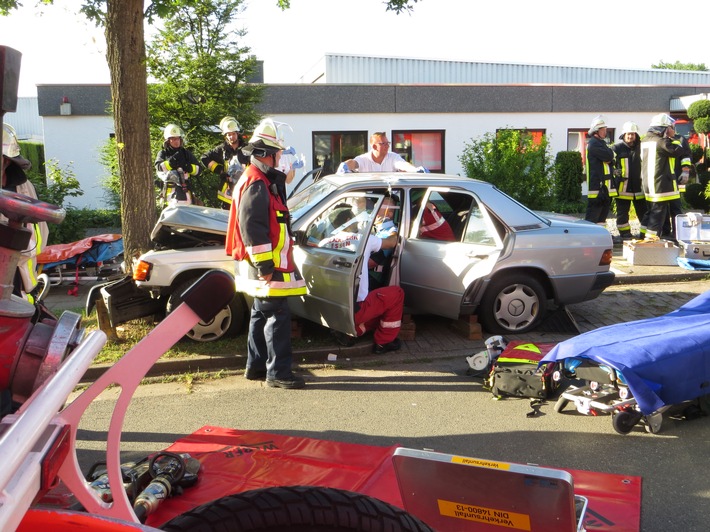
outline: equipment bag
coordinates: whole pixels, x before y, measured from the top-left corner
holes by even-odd
[[[556,363],[549,363],[538,368],[539,362],[556,344],[552,343],[536,343],[517,341],[511,341],[493,364],[489,377],[489,385],[493,394],[498,397],[504,396],[525,397],[540,399],[546,399],[554,390],[558,384],[553,380],[552,376],[556,367]]]

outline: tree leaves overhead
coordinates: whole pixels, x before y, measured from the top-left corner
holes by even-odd
[[[149,76],[157,81],[149,88],[149,105],[154,136],[163,141],[158,129],[173,121],[184,127],[192,144],[203,150],[221,140],[221,135],[210,130],[210,126],[216,126],[222,117],[228,115],[235,116],[244,130],[250,128],[260,119],[254,109],[260,98],[262,87],[246,83],[254,73],[257,65],[256,59],[249,55],[250,49],[241,43],[246,31],[236,26],[237,15],[244,10],[243,0],[176,0],[170,13],[157,35],[147,46],[147,68]]]
[[[677,61],[673,63],[669,63],[661,61],[659,63],[651,66],[651,68],[656,69],[682,70],[693,71],[708,71],[708,69],[704,63],[695,64],[693,63],[684,63]]]

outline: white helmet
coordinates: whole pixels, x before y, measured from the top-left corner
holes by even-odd
[[[221,120],[219,125],[221,132],[225,135],[230,132],[240,132],[240,126],[238,122],[234,117],[230,116],[226,116]]]
[[[272,154],[285,149],[283,139],[279,132],[279,126],[284,124],[277,125],[272,119],[268,118],[263,120],[256,128],[247,146],[242,151],[247,155],[254,154],[258,156],[263,156]]]
[[[665,113],[660,114],[656,115],[651,119],[650,127],[674,127],[675,120]]]
[[[588,131],[588,135],[592,135],[598,131],[599,129],[607,127],[603,115],[599,115],[594,118]]]
[[[8,124],[3,124],[3,135],[2,154],[7,157],[12,158],[17,158],[20,154],[20,148],[14,128]]]
[[[627,133],[634,133],[639,134],[639,129],[637,124],[633,122],[629,121],[623,124],[621,134],[623,135]]]
[[[184,137],[184,134],[182,130],[178,125],[174,124],[168,124],[164,129],[164,139],[166,140],[172,137]]]

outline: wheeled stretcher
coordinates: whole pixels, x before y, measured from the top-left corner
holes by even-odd
[[[556,362],[559,368],[557,378],[571,378],[586,381],[586,386],[569,386],[559,397],[555,410],[560,411],[572,402],[579,412],[592,415],[602,413],[611,414],[614,430],[625,435],[640,421],[644,422],[648,431],[655,433],[660,431],[664,413],[673,407],[710,394],[710,290],[672,312],[660,317],[613,325],[588,332],[560,343],[542,359],[541,363]]]

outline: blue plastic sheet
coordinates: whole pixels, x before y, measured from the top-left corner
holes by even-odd
[[[599,364],[612,367],[623,375],[642,413],[648,415],[662,407],[697,398],[710,393],[710,290],[672,312],[660,317],[612,325],[588,332],[560,343],[542,359],[541,363],[555,362],[574,357],[586,358]]]

